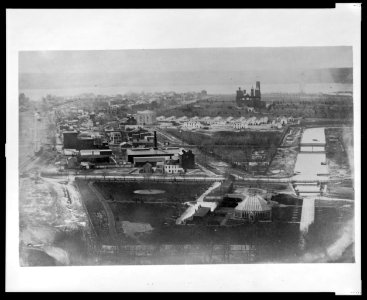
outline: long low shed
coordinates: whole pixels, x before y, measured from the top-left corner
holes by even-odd
[[[145,164],[147,162],[156,164],[158,162],[163,162],[163,163],[167,160],[165,159],[169,159],[169,157],[160,156],[158,157],[134,157],[134,165],[136,166]]]

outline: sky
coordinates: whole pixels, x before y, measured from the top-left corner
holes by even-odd
[[[163,50],[156,49],[152,50],[143,49],[134,50],[56,51],[25,51],[19,52],[19,73],[101,73],[168,72],[233,71],[259,70],[333,68],[339,68],[352,67],[352,47],[340,46],[338,47],[272,47],[226,48],[167,49]]]

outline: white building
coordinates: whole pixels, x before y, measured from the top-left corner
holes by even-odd
[[[246,122],[236,122],[232,124],[233,128],[239,130],[239,129],[243,129],[248,128],[248,126]]]
[[[165,164],[164,167],[164,172],[170,174],[175,174],[182,173],[184,172],[183,168],[179,167],[181,166],[177,164]]]
[[[263,117],[259,119],[260,124],[267,124],[268,122],[268,117]]]
[[[225,126],[227,124],[226,121],[217,121],[213,124],[211,125],[213,126]]]
[[[184,122],[183,127],[189,129],[193,129],[202,128],[202,126],[203,126],[201,122],[197,121],[186,121],[188,122]]]
[[[113,132],[109,133],[109,140],[110,144],[116,145],[120,145],[118,144],[122,143],[122,137],[121,132]]]
[[[250,125],[255,125],[256,123],[256,117],[251,117],[251,118],[247,120],[247,124]]]
[[[139,125],[150,125],[155,123],[156,121],[156,115],[154,111],[144,110],[146,111],[138,111],[136,115],[137,123]]]
[[[281,125],[286,125],[288,123],[288,119],[286,117],[282,116],[283,117],[278,117],[277,120]]]

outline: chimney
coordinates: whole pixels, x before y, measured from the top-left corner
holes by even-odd
[[[157,138],[156,131],[154,131],[154,148],[155,150],[158,149],[157,144]]]

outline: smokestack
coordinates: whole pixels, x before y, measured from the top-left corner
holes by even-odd
[[[157,138],[156,131],[154,131],[154,149],[158,149],[157,144]]]

